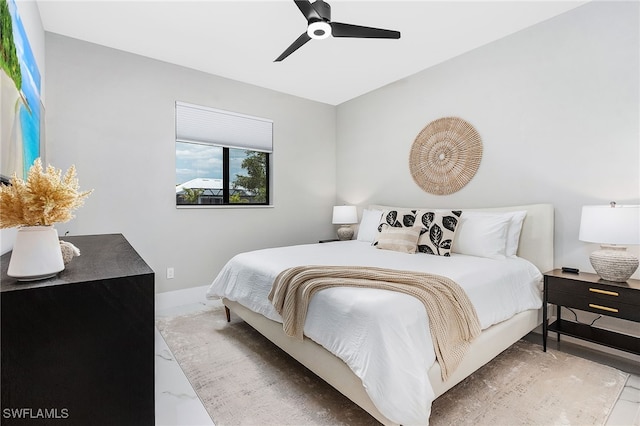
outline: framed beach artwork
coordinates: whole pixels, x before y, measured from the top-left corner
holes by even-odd
[[[29,169],[35,160],[43,155],[43,123],[44,111],[41,101],[41,78],[34,55],[28,40],[26,32],[18,13],[15,0],[0,0],[0,27],[1,31],[0,60],[0,139],[1,144],[0,159],[0,179],[6,183],[14,173],[19,177],[25,178]]]

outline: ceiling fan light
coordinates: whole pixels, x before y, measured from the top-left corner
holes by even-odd
[[[323,39],[328,38],[331,34],[331,28],[330,24],[324,21],[318,21],[310,23],[307,30],[307,34],[313,39]]]

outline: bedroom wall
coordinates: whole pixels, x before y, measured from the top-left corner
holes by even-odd
[[[640,204],[639,91],[639,2],[592,2],[564,14],[340,105],[337,109],[337,196],[341,202],[357,204],[361,208],[371,203],[408,206],[461,207],[497,206],[548,202],[555,206],[555,265],[576,267],[593,272],[587,256],[599,246],[580,242],[578,236],[581,207],[590,204],[606,204],[610,201],[626,204]],[[410,175],[408,163],[410,148],[417,134],[431,121],[444,116],[459,116],[473,124],[482,137],[484,152],[478,172],[468,185],[458,192],[447,196],[430,195],[419,188]],[[638,246],[630,249],[638,254]]]
[[[45,33],[42,24],[38,7],[35,1],[17,1],[16,6],[19,16],[23,24],[41,76],[41,99],[46,108],[46,96],[45,41]],[[0,229],[0,253],[4,254],[12,249],[15,238],[17,232],[17,228]],[[0,123],[1,126],[5,123]]]
[[[331,207],[335,200],[335,108],[330,106],[54,34],[46,33],[46,57],[48,72],[47,137],[50,144],[49,162],[64,170],[75,163],[81,189],[95,189],[73,221],[57,226],[60,234],[80,235],[85,234],[122,233],[156,273],[156,291],[161,292],[209,284],[224,264],[238,252],[266,247],[313,242],[332,236]],[[175,205],[175,149],[174,104],[176,100],[189,102],[266,118],[274,120],[273,186],[272,197],[274,206],[267,208],[227,208],[177,209]],[[175,267],[175,279],[166,279],[166,267]]]

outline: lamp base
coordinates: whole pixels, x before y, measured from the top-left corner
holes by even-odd
[[[593,252],[590,256],[590,262],[597,274],[604,280],[616,282],[626,282],[637,269],[639,265],[639,261],[637,257],[626,251],[626,247],[622,246],[601,245],[601,249]]]
[[[343,225],[338,228],[337,233],[339,240],[343,241],[352,239],[354,234],[354,230],[348,225]]]

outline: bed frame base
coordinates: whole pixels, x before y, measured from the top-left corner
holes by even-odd
[[[270,320],[233,301],[222,299],[228,314],[228,308],[272,342],[336,389],[379,421],[385,425],[398,425],[380,413],[368,396],[361,381],[343,361],[318,344],[306,337],[301,341],[285,336],[281,323]],[[469,353],[473,356],[467,356],[446,382],[442,382],[440,368],[437,361],[429,371],[429,378],[437,398],[534,329],[541,323],[541,310],[530,310],[518,314],[512,318],[487,329],[471,343]]]

